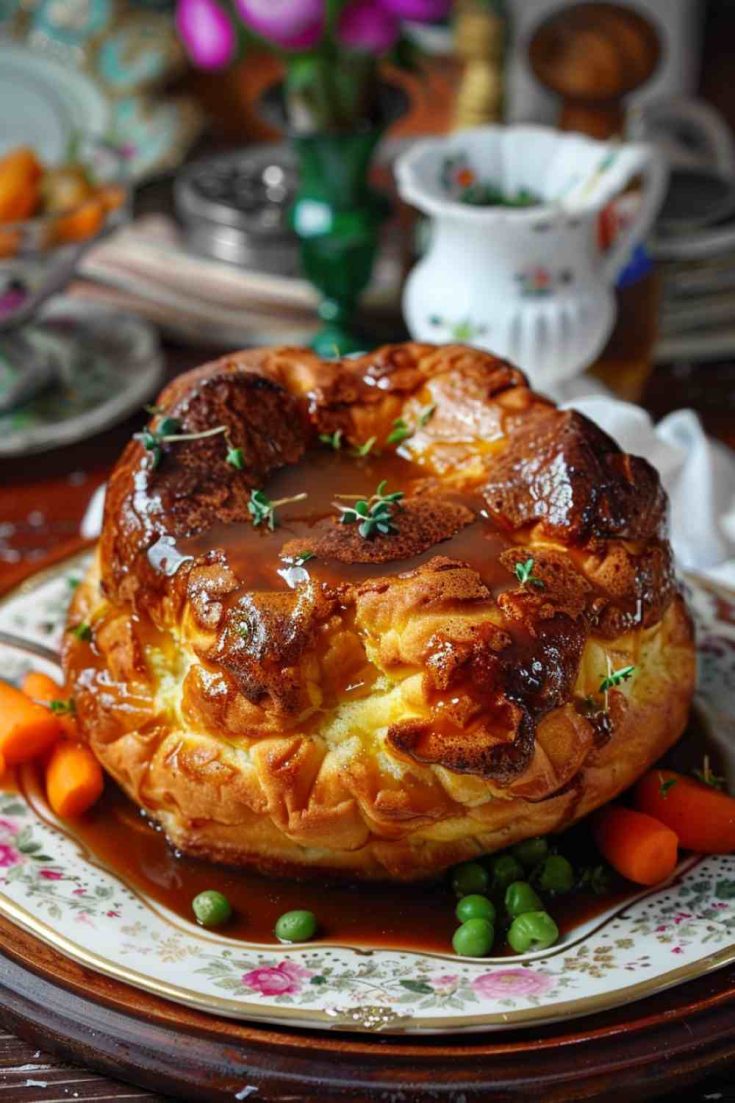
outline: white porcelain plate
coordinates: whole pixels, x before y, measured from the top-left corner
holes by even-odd
[[[434,953],[362,948],[318,943],[288,947],[245,943],[197,928],[126,885],[74,839],[73,829],[56,821],[30,785],[27,798],[0,790],[0,912],[79,962],[158,995],[223,1016],[310,1027],[446,1033],[470,1029],[501,1029],[577,1016],[626,1003],[735,961],[735,856],[685,859],[670,884],[637,895],[567,934],[561,943],[542,953],[523,957],[474,960]],[[4,678],[18,679],[31,666],[52,672],[71,588],[84,569],[85,558],[77,556],[31,579],[0,606],[0,667]],[[690,579],[692,604],[698,625],[700,664],[699,702],[723,751],[735,744],[735,595]]]

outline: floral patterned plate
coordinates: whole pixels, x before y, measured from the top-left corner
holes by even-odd
[[[570,932],[552,949],[523,957],[475,960],[434,953],[319,944],[284,946],[249,944],[195,927],[130,887],[101,863],[49,811],[28,772],[22,787],[23,794],[0,790],[0,913],[80,963],[160,996],[219,1015],[309,1027],[447,1033],[470,1029],[493,1030],[554,1021],[624,1004],[735,961],[735,856],[685,859],[668,885],[637,894]],[[5,678],[18,679],[31,666],[53,673],[69,594],[84,568],[84,557],[76,557],[35,576],[0,605],[0,664]],[[735,596],[701,581],[690,578],[691,601],[699,629],[700,703],[722,752],[735,745]]]

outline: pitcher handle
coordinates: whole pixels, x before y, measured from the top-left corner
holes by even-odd
[[[668,167],[663,155],[651,146],[633,145],[626,149],[626,163],[615,182],[615,191],[617,195],[636,175],[642,178],[640,206],[631,223],[623,230],[602,259],[603,274],[609,283],[613,284],[628,261],[635,245],[645,237],[653,222],[663,199],[668,177]]]

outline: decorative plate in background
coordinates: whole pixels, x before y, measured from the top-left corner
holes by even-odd
[[[78,962],[157,995],[222,1016],[309,1027],[447,1033],[465,1030],[498,1030],[580,1016],[630,1002],[735,961],[735,856],[688,857],[667,885],[637,894],[570,932],[554,948],[532,955],[471,960],[443,954],[316,943],[290,946],[251,944],[197,928],[125,884],[75,839],[73,827],[55,820],[27,771],[23,796],[0,790],[0,913]],[[85,568],[86,557],[75,557],[29,580],[0,606],[0,662],[5,678],[18,678],[31,666],[54,672],[69,594]],[[722,746],[732,728],[735,696],[735,595],[690,578],[692,607],[698,624],[700,667],[699,703],[710,722],[722,723],[715,735]]]
[[[37,345],[39,353],[50,356],[56,364],[56,381],[22,405],[6,413],[0,413],[0,458],[43,451],[93,436],[141,408],[161,383],[163,368],[158,339],[153,328],[143,320],[99,304],[70,296],[57,296],[43,306],[25,331],[27,339]]]
[[[4,20],[4,5],[0,5],[0,154],[18,145],[33,146],[44,162],[57,163],[67,157],[79,133],[103,137],[124,152],[130,176],[137,181],[177,168],[202,126],[201,110],[190,97],[160,95],[159,86],[183,67],[183,54],[169,13],[136,11],[122,3],[96,0],[80,5],[71,0],[35,0],[17,5],[17,12]]]

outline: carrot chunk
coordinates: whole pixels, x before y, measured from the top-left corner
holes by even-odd
[[[42,168],[33,151],[25,147],[21,147],[9,152],[0,159],[0,223],[24,220],[34,214],[39,202],[39,184]]]
[[[102,202],[94,197],[87,200],[72,212],[58,216],[55,221],[53,232],[53,240],[58,244],[76,243],[89,239],[97,234],[105,220],[106,210]]]
[[[653,769],[641,778],[635,789],[635,804],[642,811],[657,818],[674,832],[683,848],[701,853],[724,854],[735,851],[735,798],[691,778],[669,770]]]
[[[0,750],[8,766],[16,765],[30,760],[46,752],[62,736],[62,729],[56,716],[46,707],[32,700],[18,689],[6,682],[0,681]]]
[[[593,827],[596,843],[601,853],[615,870],[628,879],[641,885],[655,885],[670,876],[676,866],[678,841],[676,834],[669,828],[651,816],[619,805],[609,805],[598,812],[593,821]]]
[[[102,769],[93,754],[86,745],[63,740],[55,748],[48,763],[46,771],[46,788],[48,802],[55,814],[62,818],[74,818],[79,816],[91,807],[101,795],[104,787],[104,779]]]
[[[59,684],[52,678],[44,673],[32,671],[25,675],[21,688],[26,695],[39,703],[51,706],[52,702],[56,707],[52,710],[63,732],[69,739],[78,740],[79,734],[73,711],[73,703]]]

